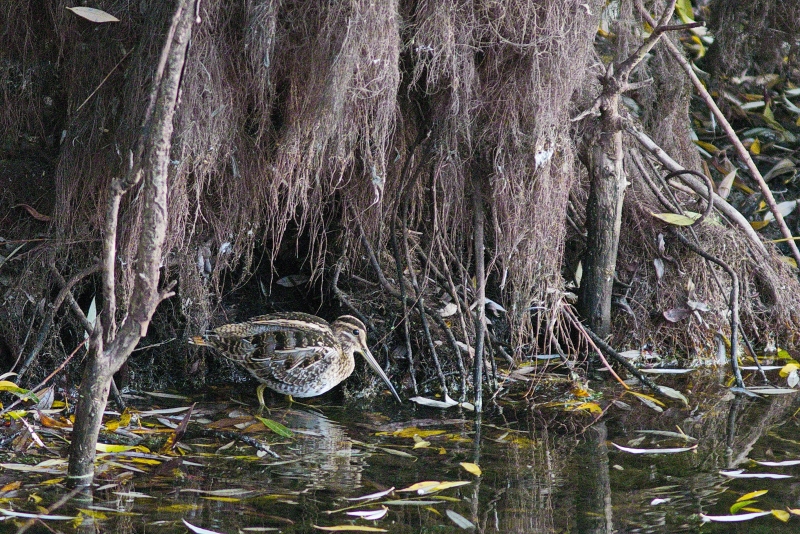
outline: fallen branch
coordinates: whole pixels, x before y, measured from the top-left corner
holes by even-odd
[[[761,239],[744,216],[724,199],[714,193],[711,199],[716,209],[717,209],[738,227],[765,256],[770,255]],[[668,170],[674,172],[687,170],[674,160],[646,134],[632,127],[628,127],[626,131],[631,135]],[[702,197],[707,194],[705,184],[686,176],[684,181],[694,192]]]
[[[800,251],[780,211],[769,187],[733,128],[692,68],[692,66],[673,42],[668,39],[663,39],[665,45],[673,57],[680,65],[686,73],[700,96],[705,102],[733,145],[737,154],[759,186],[765,201],[771,212],[774,216],[782,235],[785,238],[798,267],[800,269]],[[642,4],[640,0],[636,0],[636,7],[642,17],[650,24],[654,24],[652,17]]]

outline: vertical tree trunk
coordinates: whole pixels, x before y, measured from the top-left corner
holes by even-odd
[[[113,314],[105,312],[101,315],[104,323],[93,334],[92,350],[83,375],[69,456],[68,483],[73,486],[87,486],[92,483],[97,439],[113,375],[123,364],[146,332],[155,309],[162,300],[172,295],[169,289],[159,293],[159,276],[168,218],[168,170],[174,115],[177,104],[179,88],[195,13],[195,0],[180,0],[174,16],[154,79],[154,86],[143,130],[147,136],[138,143],[137,150],[141,155],[125,179],[115,181],[108,211],[110,223],[106,228],[104,252],[114,254],[116,237],[116,209],[120,197],[143,179],[142,189],[144,205],[139,243],[135,261],[137,274],[129,302],[127,316],[115,334]],[[104,258],[104,288],[108,302],[115,302],[114,258]],[[109,332],[104,345],[102,333],[104,329]]]
[[[69,478],[72,486],[87,486],[93,481],[95,451],[98,434],[101,426],[103,413],[106,407],[110,384],[113,373],[107,358],[93,354],[86,363],[82,379],[78,401],[76,407],[76,421],[73,430],[70,451]]]
[[[582,281],[582,297],[581,301],[582,313],[590,328],[604,339],[610,332],[610,314],[613,285],[618,249],[622,210],[625,190],[628,184],[623,170],[622,133],[617,129],[606,125],[614,120],[607,115],[616,115],[615,111],[604,111],[601,120],[602,133],[591,151],[591,183],[587,209],[587,249],[584,259],[584,273]],[[611,103],[616,111],[617,98]]]

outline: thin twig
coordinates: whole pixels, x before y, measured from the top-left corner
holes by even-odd
[[[486,301],[485,292],[486,288],[485,265],[484,222],[483,186],[478,169],[473,169],[472,183],[474,220],[473,225],[473,240],[475,259],[476,294],[477,310],[475,321],[475,348],[474,369],[475,411],[481,413],[483,404],[482,394],[483,380],[483,361],[486,325]]]
[[[43,347],[47,339],[56,314],[74,286],[84,278],[98,271],[100,267],[98,263],[87,268],[72,276],[62,287],[56,298],[39,331],[36,343],[18,371],[18,378],[24,376],[32,363]]]
[[[43,380],[37,385],[30,389],[30,391],[38,391],[52,378],[62,370],[65,368],[81,347],[85,346],[85,343],[80,343],[66,359],[53,371]],[[12,404],[0,411],[0,415],[5,414],[19,404],[23,399],[18,399],[12,403]]]
[[[368,260],[375,271],[383,289],[392,296],[398,299],[402,299],[400,291],[396,288],[387,280],[367,238],[358,220],[356,218],[356,224],[360,233],[362,245],[367,253]],[[425,305],[424,309],[428,316],[432,318],[444,333],[453,347],[458,350],[456,342],[452,332],[438,313]],[[409,297],[406,297],[406,303],[410,306],[415,306],[416,302]],[[447,376],[437,368],[437,372],[440,377]],[[436,365],[439,362],[433,361]]]
[[[72,114],[74,116],[78,115],[77,114],[83,107],[96,93],[103,85],[108,79],[111,75],[122,63],[133,51],[133,47],[131,50],[126,53],[123,57],[108,73],[104,78],[98,85],[90,94],[75,110]]]
[[[390,241],[395,261],[397,280],[401,295],[401,304],[403,307],[403,319],[404,337],[406,345],[407,358],[410,366],[410,375],[414,392],[418,395],[418,388],[416,380],[416,371],[414,363],[413,352],[410,333],[410,320],[408,308],[406,301],[406,294],[403,273],[403,264],[396,238],[396,230],[395,225],[396,221],[396,217],[392,217],[390,233]]]
[[[442,391],[446,397],[449,395],[446,381],[431,334],[430,329],[425,310],[425,303],[422,289],[419,285],[410,251],[408,239],[408,231],[405,218],[407,214],[407,204],[404,204],[403,212],[401,222],[403,250],[411,281],[412,287],[414,289],[416,306],[419,314],[423,329],[423,333],[441,381]],[[403,286],[402,279],[400,285]]]

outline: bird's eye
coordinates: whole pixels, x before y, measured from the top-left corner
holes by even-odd
[[[360,333],[359,329],[355,329],[352,331],[353,335],[358,336],[360,335]]]

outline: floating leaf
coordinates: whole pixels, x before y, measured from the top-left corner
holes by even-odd
[[[380,498],[385,496],[392,492],[395,488],[393,487],[386,490],[359,497],[345,499],[351,501],[368,500],[372,500]]]
[[[379,509],[375,510],[355,511],[349,511],[345,513],[352,516],[359,517],[366,520],[374,521],[382,519],[388,512],[388,508],[384,506]]]
[[[184,519],[182,520],[185,526],[191,531],[198,534],[221,534],[221,533],[200,527],[194,525],[189,523]]]
[[[378,447],[378,449],[389,454],[396,456],[414,459],[416,461],[417,457],[404,451],[388,448],[382,447]]]
[[[190,488],[179,490],[183,493],[194,493],[206,495],[230,497],[235,496],[246,496],[251,495],[254,491],[241,488],[227,488],[215,490],[203,490]]]
[[[23,399],[30,399],[37,403],[39,402],[39,399],[29,390],[20,387],[16,384],[10,381],[2,380],[0,383],[0,391],[7,391]]]
[[[694,224],[701,216],[701,214],[687,211],[685,214],[665,213],[651,213],[651,215],[669,224],[677,226],[688,226]]]
[[[765,181],[770,181],[773,177],[778,176],[783,174],[792,173],[795,171],[795,165],[793,161],[787,158],[784,158],[774,165],[763,177]]]
[[[673,454],[691,451],[697,449],[697,444],[689,447],[667,448],[646,449],[625,447],[612,442],[612,445],[624,452],[627,452],[633,454],[643,454],[647,455],[660,454]]]
[[[431,488],[425,490],[424,494],[431,493],[462,486],[472,484],[472,482],[468,481],[444,481]],[[419,490],[418,492],[419,494],[423,494]]]
[[[800,382],[800,375],[799,375],[797,370],[791,372],[789,376],[787,378],[787,385],[791,388],[795,388]]]
[[[88,7],[66,7],[66,9],[71,11],[81,17],[92,22],[98,23],[119,22],[119,19],[102,10]]]
[[[77,519],[73,516],[43,514],[26,513],[22,512],[17,512],[5,509],[0,509],[0,513],[10,517],[27,518],[41,520],[72,520]]]
[[[352,531],[363,532],[389,532],[386,530],[381,528],[365,526],[351,525],[341,525],[326,527],[312,525],[314,528],[325,531],[338,532]]]
[[[438,481],[422,481],[405,488],[397,490],[399,492],[416,492],[422,494],[427,490],[437,486],[441,483]]]
[[[294,436],[293,432],[289,429],[283,425],[277,422],[270,419],[265,418],[258,416],[254,417],[261,422],[265,426],[277,434],[283,437],[288,438],[293,438]]]
[[[428,441],[426,441],[417,435],[415,435],[414,438],[415,443],[412,449],[426,448],[430,446],[432,444]]]
[[[680,400],[687,406],[689,405],[688,400],[682,393],[670,387],[666,386],[658,386],[660,392],[665,395],[672,398]]]
[[[790,362],[785,365],[780,369],[779,374],[783,378],[787,378],[792,372],[796,372],[800,368],[800,364],[796,362]]]
[[[785,201],[777,204],[777,210],[784,218],[791,214],[795,210],[797,206],[797,200],[792,200],[790,201]],[[770,222],[776,219],[774,215],[771,211],[766,213],[763,220],[766,222]]]
[[[761,496],[765,495],[769,491],[767,490],[755,490],[757,491],[750,492],[744,495],[743,495],[737,499],[737,502],[754,499]]]
[[[423,438],[445,434],[447,432],[444,430],[423,430],[419,428],[415,427],[408,427],[392,432],[392,435],[396,437],[407,438],[413,438],[416,436]]]
[[[772,515],[776,517],[778,519],[784,522],[788,522],[790,518],[790,516],[789,512],[782,510],[771,510]]]
[[[603,412],[602,408],[598,404],[594,402],[583,402],[571,408],[571,411],[584,410],[590,413],[598,414],[602,414]]]
[[[657,405],[661,407],[666,407],[666,405],[654,397],[646,394],[630,390],[628,390],[624,393],[627,393],[633,395],[641,400],[650,402]]]
[[[762,387],[752,387],[748,388],[750,392],[760,395],[772,395],[791,394],[799,392],[797,389],[784,388]]]
[[[381,504],[389,505],[406,506],[427,506],[437,504],[442,504],[443,501],[435,500],[421,500],[401,499],[395,500],[385,501]]]
[[[771,514],[770,510],[765,512],[756,512],[744,514],[720,516],[715,516],[700,514],[700,516],[704,522],[739,522],[748,521],[760,517]]]
[[[689,442],[698,442],[697,438],[692,437],[682,433],[676,432],[656,430],[637,430],[636,433],[641,434],[653,435],[666,437],[671,438],[680,439]]]
[[[743,508],[757,502],[756,500],[748,500],[744,501],[738,501],[730,507],[730,513],[735,514]]]
[[[458,526],[463,529],[474,529],[475,525],[461,515],[452,510],[448,509],[445,512],[448,518],[449,518]]]
[[[789,475],[776,474],[770,473],[744,473],[744,470],[733,470],[731,471],[718,471],[722,475],[731,478],[743,479],[747,478],[758,479],[780,479],[793,478]]]
[[[739,169],[735,168],[725,176],[721,181],[717,187],[717,192],[719,196],[726,200],[729,195],[738,171]]]
[[[698,369],[688,369],[666,368],[643,368],[638,370],[640,372],[649,374],[676,375],[686,374],[689,373],[694,372]]]
[[[462,468],[463,468],[468,472],[476,476],[482,476],[482,471],[478,465],[474,463],[466,462],[461,462],[460,464]]]
[[[458,402],[452,400],[448,398],[446,401],[440,401],[423,397],[418,396],[408,399],[418,404],[425,406],[440,408],[449,408],[458,405]]]
[[[117,453],[130,451],[135,449],[135,446],[131,446],[112,444],[96,443],[96,452],[113,453]]]

